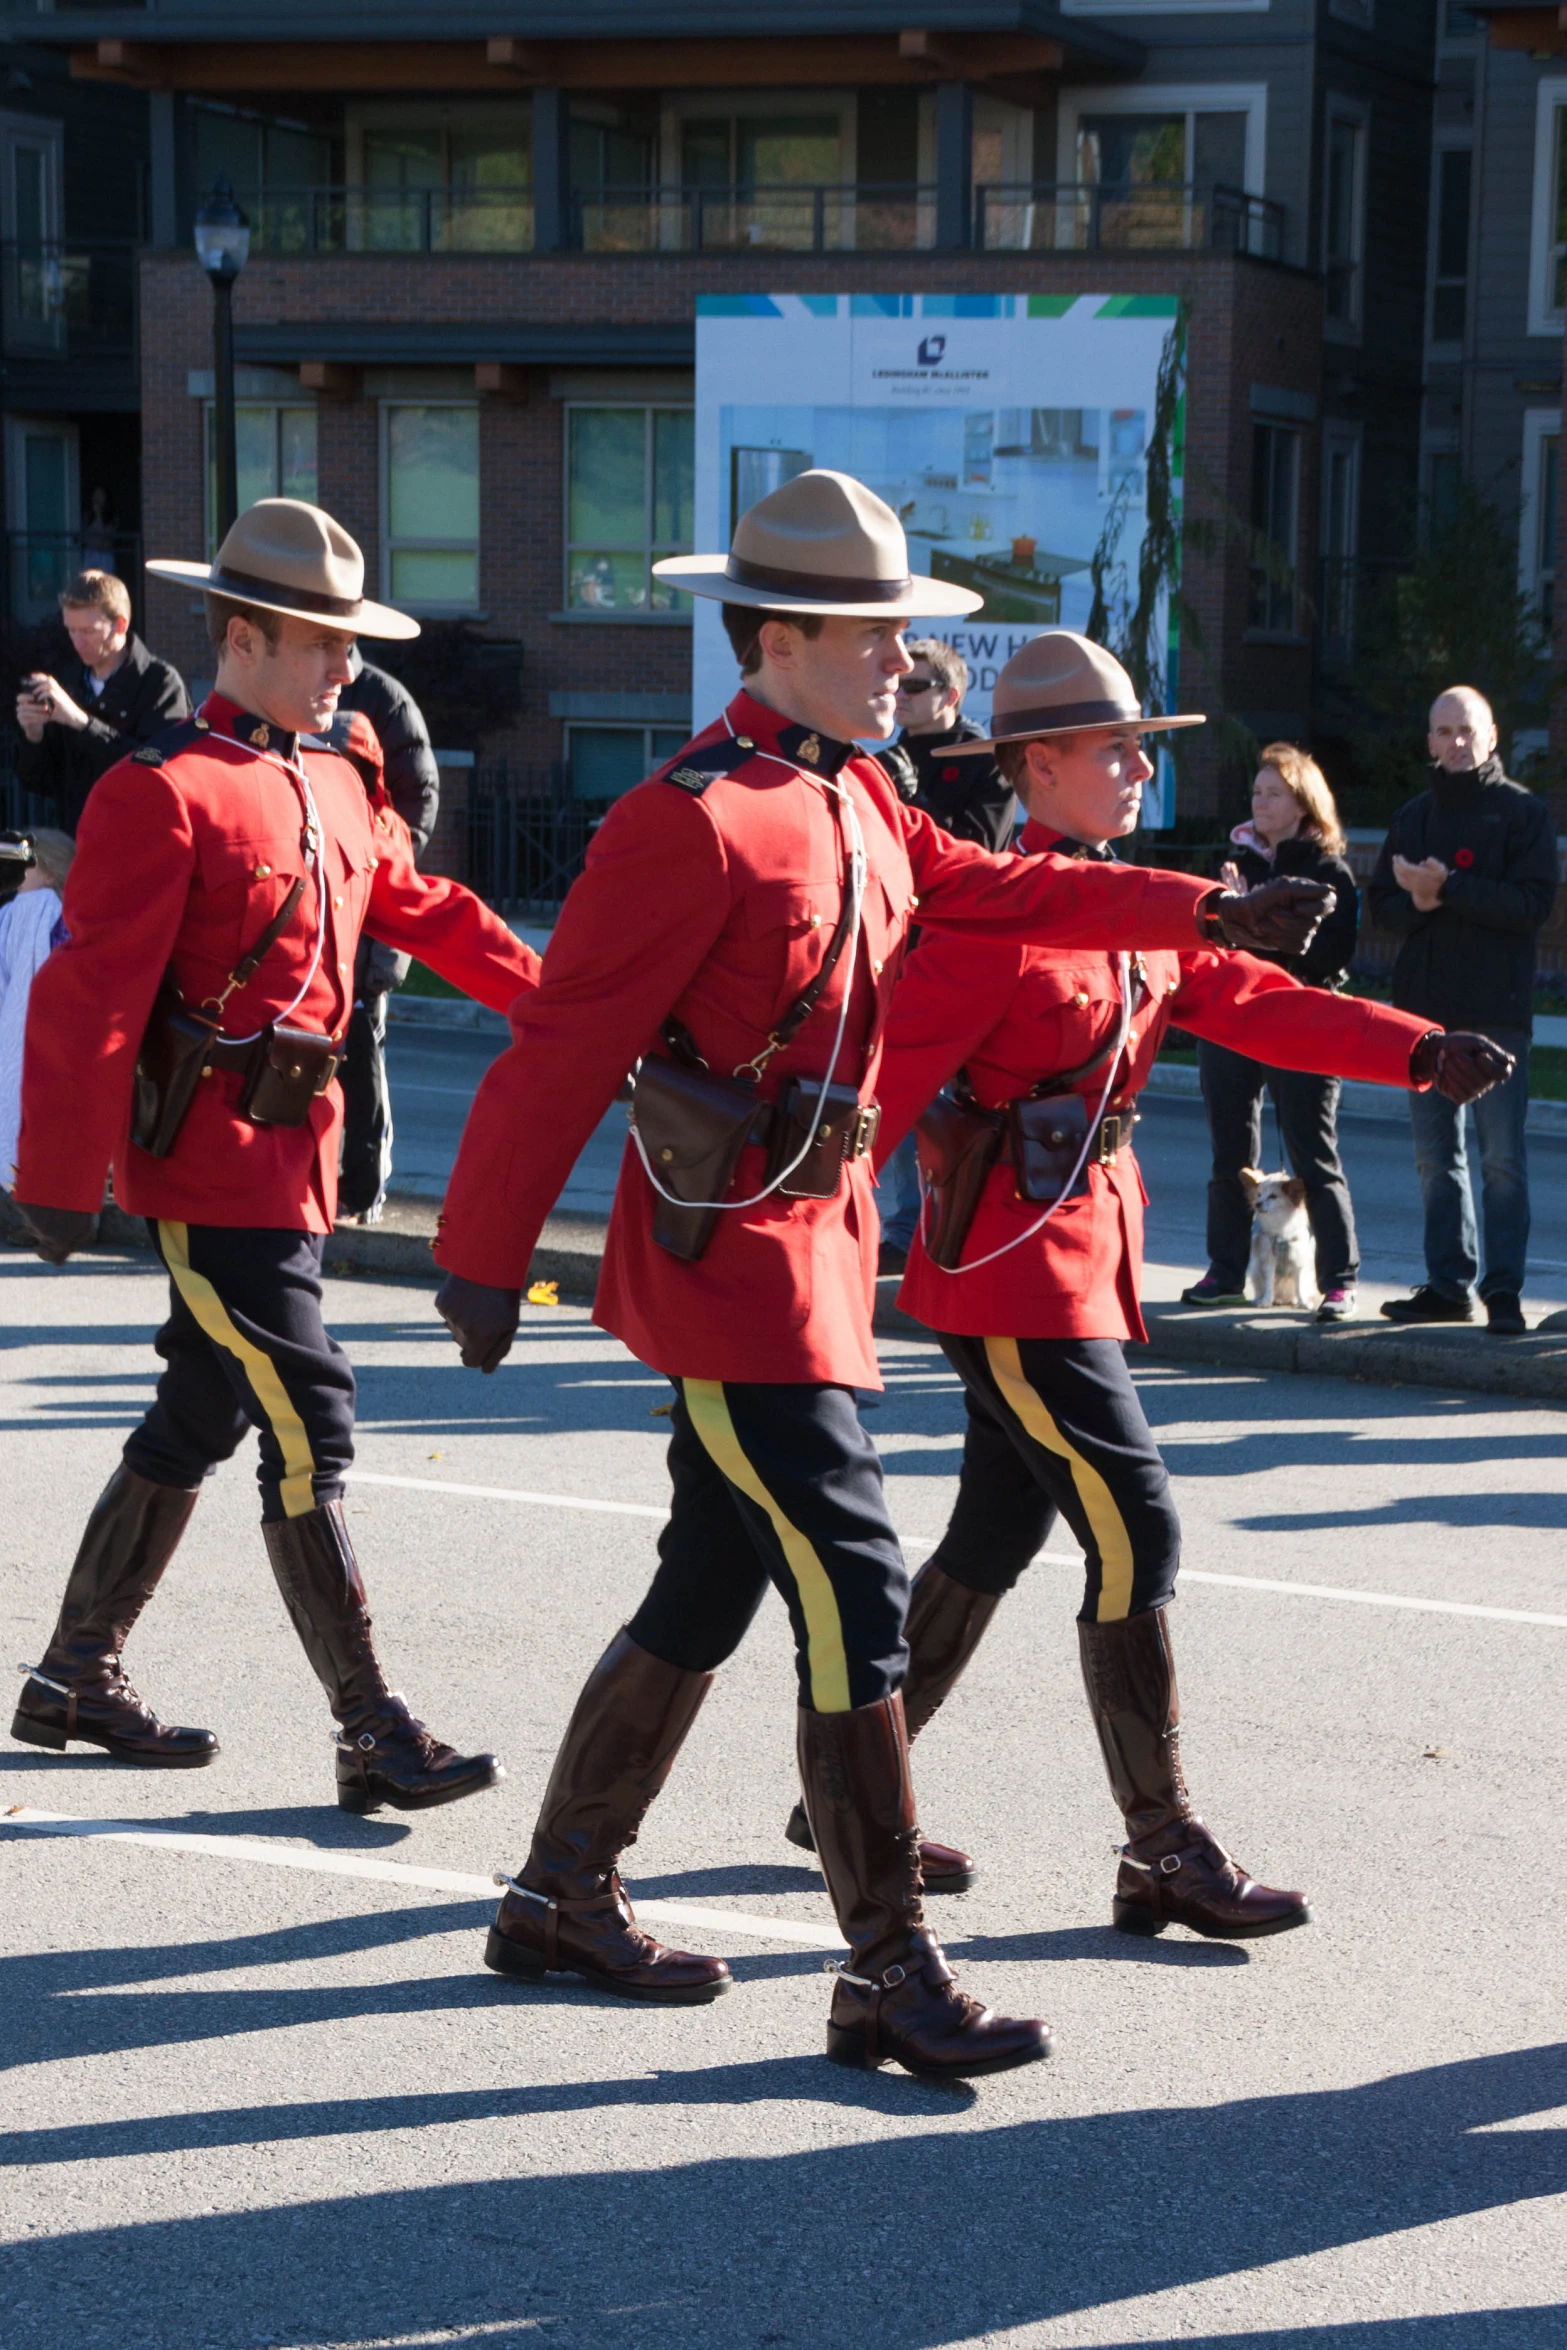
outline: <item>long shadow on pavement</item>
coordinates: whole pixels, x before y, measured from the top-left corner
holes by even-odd
[[[554,2174],[518,2173],[515,2143],[496,2146],[507,2176],[72,2232],[0,2251],[10,2350],[117,2344],[119,2350],[260,2350],[260,2344],[411,2343],[443,2329],[494,2344],[532,2327],[587,2350],[719,2350],[771,2342],[827,2350],[921,2350],[1433,2225],[1567,2191],[1567,2130],[1493,2131],[1492,2125],[1567,2104],[1567,2045],[1450,2063],[1358,2087],[976,2127],[931,2128],[929,2103],[889,2082],[870,2089],[923,2125],[906,2136],[793,2152]],[[1516,2350],[1560,2342],[1559,2311],[1453,2317],[1296,2330],[1298,2344],[1453,2350],[1493,2338]],[[774,2064],[558,2089],[563,2104],[791,2099],[813,2066],[791,2057]],[[813,2059],[822,2098],[845,2093]],[[1120,2338],[1112,2313],[1101,2341]]]

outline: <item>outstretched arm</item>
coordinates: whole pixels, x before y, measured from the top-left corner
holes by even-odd
[[[1268,1066],[1336,1076],[1407,1088],[1413,1084],[1409,1056],[1432,1026],[1430,1019],[1304,985],[1280,969],[1246,956],[1199,951],[1181,958],[1181,982],[1170,1004],[1171,1017],[1180,1027]]]
[[[538,955],[515,937],[505,922],[468,889],[446,878],[421,874],[415,864],[408,826],[394,811],[381,809],[375,828],[377,862],[364,924],[374,938],[418,957],[459,989],[494,1010],[507,1013],[519,995],[536,988],[542,966]]]

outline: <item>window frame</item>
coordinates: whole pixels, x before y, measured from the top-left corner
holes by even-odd
[[[1567,76],[1544,76],[1537,85],[1531,216],[1527,333],[1560,340],[1567,318],[1567,306],[1554,303],[1552,282],[1558,255],[1567,260],[1567,238],[1558,244],[1553,233],[1554,197],[1559,140],[1567,137]]]
[[[1228,112],[1245,113],[1247,120],[1244,194],[1259,196],[1266,194],[1268,84],[1236,81],[1231,83],[1173,83],[1125,85],[1063,86],[1057,105],[1057,179],[1069,165],[1069,181],[1075,184],[1078,129],[1084,114],[1151,114]]]
[[[1433,145],[1429,208],[1429,246],[1427,286],[1426,343],[1440,354],[1460,353],[1467,344],[1473,321],[1471,304],[1474,287],[1474,244],[1476,216],[1474,178],[1474,141],[1471,135],[1438,137]],[[1462,281],[1440,275],[1440,208],[1444,158],[1455,153],[1469,154],[1471,177],[1465,243],[1465,266]],[[1461,282],[1465,291],[1465,328],[1459,337],[1438,337],[1435,331],[1435,306],[1438,287]]]
[[[602,734],[611,732],[628,736],[641,733],[643,763],[638,781],[644,780],[664,761],[654,753],[652,739],[655,734],[677,735],[682,746],[688,738],[688,730],[666,721],[579,719],[564,721],[562,740],[562,768],[567,782],[567,797],[570,804],[590,808],[615,805],[614,799],[605,804],[579,796],[572,786],[572,739],[575,734]]]
[[[308,396],[288,398],[276,395],[253,397],[237,394],[235,409],[263,409],[272,411],[276,489],[267,494],[283,496],[280,441],[280,418],[284,412],[307,412],[314,421],[317,439],[316,456],[318,494],[320,477],[319,402]],[[209,560],[216,554],[217,540],[213,502],[214,453],[212,446],[216,401],[213,395],[204,395],[200,402],[202,421],[202,467],[204,540]]]
[[[1253,511],[1251,529],[1254,536],[1266,535],[1286,560],[1290,575],[1288,617],[1281,625],[1271,611],[1271,596],[1286,591],[1269,579],[1270,615],[1261,620],[1252,617],[1256,577],[1261,566],[1251,560],[1248,575],[1248,613],[1244,642],[1294,643],[1302,641],[1299,624],[1301,613],[1301,542],[1304,433],[1301,426],[1266,417],[1252,418],[1252,469],[1255,483],[1258,434],[1283,434],[1291,445],[1291,466],[1288,546],[1264,532]]]
[[[432,618],[471,617],[482,613],[483,515],[483,449],[482,404],[478,398],[439,394],[430,396],[387,395],[378,400],[378,512],[380,592],[383,600],[402,609]],[[450,533],[436,538],[393,537],[391,526],[390,413],[403,408],[444,408],[470,410],[475,418],[479,465],[478,492],[480,528],[471,541]],[[463,552],[471,545],[474,558],[474,594],[472,602],[413,600],[392,594],[393,555],[398,552]]]
[[[1369,168],[1371,109],[1366,102],[1329,92],[1323,110],[1320,234],[1320,262],[1325,285],[1323,329],[1325,339],[1343,343],[1359,343],[1363,336],[1365,305],[1366,241],[1365,230]],[[1329,243],[1332,141],[1336,126],[1348,126],[1355,134],[1354,185],[1351,194],[1350,266],[1352,297],[1348,316],[1335,319],[1328,310],[1327,286],[1330,266]]]
[[[572,599],[571,571],[573,551],[595,547],[606,553],[646,553],[650,583],[652,563],[662,557],[694,551],[694,545],[667,544],[653,535],[654,478],[653,419],[659,413],[690,414],[695,428],[695,401],[598,398],[585,397],[563,400],[561,488],[562,500],[562,618],[605,626],[691,626],[691,610],[617,610],[575,604]],[[644,511],[648,536],[638,546],[605,546],[601,540],[576,542],[570,534],[571,473],[573,417],[577,411],[599,412],[608,410],[640,412],[644,418],[645,484]]]
[[[1541,608],[1544,588],[1550,584],[1554,609],[1556,570],[1554,542],[1549,565],[1543,556],[1543,535],[1550,518],[1542,511],[1546,442],[1556,439],[1559,469],[1563,415],[1560,407],[1531,406],[1523,411],[1519,530],[1519,586],[1529,598],[1541,625],[1542,637],[1549,637],[1550,627]]]

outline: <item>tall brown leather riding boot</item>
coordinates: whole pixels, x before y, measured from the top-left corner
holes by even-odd
[[[666,1779],[714,1677],[669,1665],[640,1647],[624,1629],[618,1633],[584,1685],[555,1761],[526,1863],[519,1877],[496,1879],[508,1887],[488,1936],[484,1962],[497,1971],[533,1977],[564,1971],[622,1997],[677,2004],[705,2003],[728,1991],[733,1980],[724,1961],[667,1948],[638,1927],[616,1866]]]
[[[496,1784],[506,1775],[493,1753],[464,1756],[434,1738],[400,1694],[389,1689],[375,1651],[363,1585],[340,1502],[333,1501],[294,1518],[264,1523],[262,1530],[274,1574],[292,1622],[340,1727],[336,1740],[337,1797],[341,1808],[362,1815],[387,1804],[404,1811],[428,1808],[457,1800]]]
[[[909,1744],[937,1711],[967,1667],[1000,1601],[999,1595],[977,1592],[949,1577],[933,1564],[926,1564],[912,1584],[905,1634],[911,1658],[902,1693]],[[979,1872],[977,1862],[965,1851],[922,1837],[919,1846],[923,1890],[930,1895],[962,1893],[973,1884]],[[785,1828],[786,1838],[802,1850],[816,1849],[804,1805],[795,1805]]]
[[[1179,1745],[1179,1702],[1166,1608],[1158,1608],[1115,1623],[1078,1623],[1084,1681],[1114,1796],[1128,1827],[1113,1904],[1113,1921],[1122,1931],[1153,1936],[1174,1921],[1210,1938],[1243,1939],[1278,1933],[1312,1921],[1305,1895],[1260,1885],[1221,1847],[1193,1808],[1182,1775]]]
[[[918,1843],[901,1694],[870,1705],[832,1714],[799,1711],[798,1746],[801,1777],[822,1869],[851,1957],[838,1968],[828,2027],[827,2055],[838,2063],[871,2070],[890,2059],[924,2079],[962,2080],[1031,2063],[1050,2054],[1051,2034],[1041,2022],[1002,2018],[959,1989],[921,1909]]]
[[[98,1746],[118,1759],[144,1767],[199,1767],[211,1763],[220,1747],[210,1730],[163,1724],[141,1698],[122,1670],[120,1653],[140,1614],[154,1593],[193,1512],[200,1489],[171,1488],[142,1479],[122,1462],[112,1475],[88,1519],[68,1581],[57,1624],[40,1664],[29,1668],[12,1724],[13,1738],[60,1752],[72,1741]]]

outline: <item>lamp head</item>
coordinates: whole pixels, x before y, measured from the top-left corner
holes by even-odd
[[[220,175],[194,219],[194,243],[202,267],[214,280],[232,283],[248,261],[251,231],[247,216],[237,204],[225,175]]]

